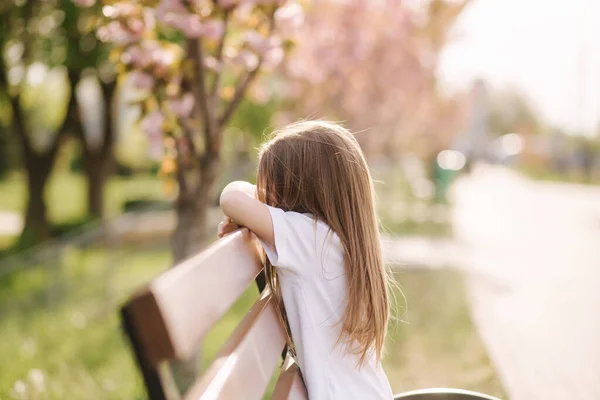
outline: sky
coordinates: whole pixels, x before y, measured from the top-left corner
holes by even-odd
[[[457,22],[451,42],[442,55],[440,74],[443,83],[449,90],[462,89],[469,86],[474,79],[481,77],[493,88],[515,87],[524,92],[538,111],[551,123],[573,131],[582,131],[588,135],[597,130],[600,119],[600,17],[600,0],[473,0]]]

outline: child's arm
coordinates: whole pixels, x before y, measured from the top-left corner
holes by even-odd
[[[246,227],[256,234],[260,240],[270,245],[274,245],[274,240],[273,225],[270,214],[265,204],[256,199],[256,187],[248,182],[236,181],[227,185],[220,196],[220,206],[224,214],[237,224]]]

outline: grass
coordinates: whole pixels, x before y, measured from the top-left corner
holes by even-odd
[[[553,182],[570,183],[588,185],[596,185],[600,184],[600,177],[596,172],[593,176],[589,177],[580,171],[575,171],[562,173],[551,170],[547,168],[535,167],[528,166],[530,167],[523,166],[518,168],[517,170],[526,176],[534,180]]]
[[[0,329],[3,333],[0,345],[0,364],[12,366],[0,373],[0,398],[54,399],[69,398],[144,398],[138,374],[120,330],[116,309],[119,302],[138,285],[164,269],[169,262],[169,252],[165,250],[147,250],[128,254],[119,249],[113,253],[98,249],[92,249],[82,253],[73,252],[66,257],[60,280],[54,280],[58,285],[49,290],[46,286],[48,282],[44,269],[34,268],[11,277],[1,292],[2,317]],[[113,261],[113,257],[122,257],[117,268],[110,273],[105,267]],[[53,300],[61,290],[67,293],[66,300]],[[30,303],[20,301],[32,296],[35,301]]]
[[[399,301],[399,305],[405,308],[395,314],[403,320],[391,324],[387,347],[387,355],[384,366],[395,393],[429,387],[453,387],[477,391],[505,398],[501,385],[497,378],[488,358],[484,347],[471,320],[462,277],[457,272],[443,271],[410,270],[403,272],[397,272],[395,276],[408,302]]]
[[[3,317],[0,321],[0,365],[8,366],[0,375],[0,398],[36,399],[89,398],[125,399],[141,399],[145,397],[141,380],[132,358],[130,350],[121,332],[117,312],[118,306],[133,289],[166,268],[171,257],[167,248],[159,247],[143,249],[117,249],[110,252],[95,247],[84,251],[69,250],[61,257],[63,266],[60,270],[47,261],[42,268],[32,268],[0,282],[0,307]],[[460,277],[454,273],[413,271],[395,274],[408,300],[408,313],[402,314],[402,308],[396,314],[407,323],[397,322],[391,326],[385,361],[385,369],[396,392],[430,386],[453,386],[500,395],[502,391],[470,320]],[[207,336],[203,355],[204,365],[211,361],[256,298],[257,290],[251,287]],[[116,259],[118,263],[113,270],[105,267],[115,264]],[[47,289],[48,282],[53,283],[52,290]],[[33,297],[33,302],[22,301]],[[59,293],[67,294],[61,300]]]
[[[449,205],[436,203],[433,199],[433,193],[429,193],[432,197],[425,196],[421,198],[416,197],[409,181],[403,173],[393,167],[382,171],[378,171],[374,174],[378,213],[384,232],[393,235],[410,235],[434,237],[448,237],[452,235],[451,225],[449,219]],[[428,184],[427,180],[421,180],[421,184]],[[429,190],[435,190],[431,186]]]
[[[165,269],[170,263],[170,251],[164,246],[152,249],[119,249],[111,251],[95,248],[84,251],[68,250],[62,257],[62,269],[47,261],[41,266],[35,266],[0,281],[0,310],[3,316],[0,325],[3,339],[0,343],[0,365],[11,365],[0,376],[0,398],[37,399],[88,398],[133,399],[145,398],[142,381],[138,373],[128,345],[121,331],[117,310],[119,305],[134,289]],[[203,356],[203,364],[208,365],[247,311],[258,294],[256,288],[251,286],[218,324],[207,335]],[[119,264],[114,268],[106,268],[113,265],[116,259]]]

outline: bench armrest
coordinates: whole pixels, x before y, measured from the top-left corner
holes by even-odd
[[[442,388],[433,388],[429,389],[425,389],[412,391],[395,395],[394,400],[500,400],[498,398],[480,393],[460,389]]]

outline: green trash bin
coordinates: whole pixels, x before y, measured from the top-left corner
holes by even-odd
[[[449,188],[452,182],[456,175],[456,171],[451,170],[440,167],[437,161],[434,166],[434,178],[435,194],[434,199],[436,203],[447,203],[448,201],[447,196]]]

